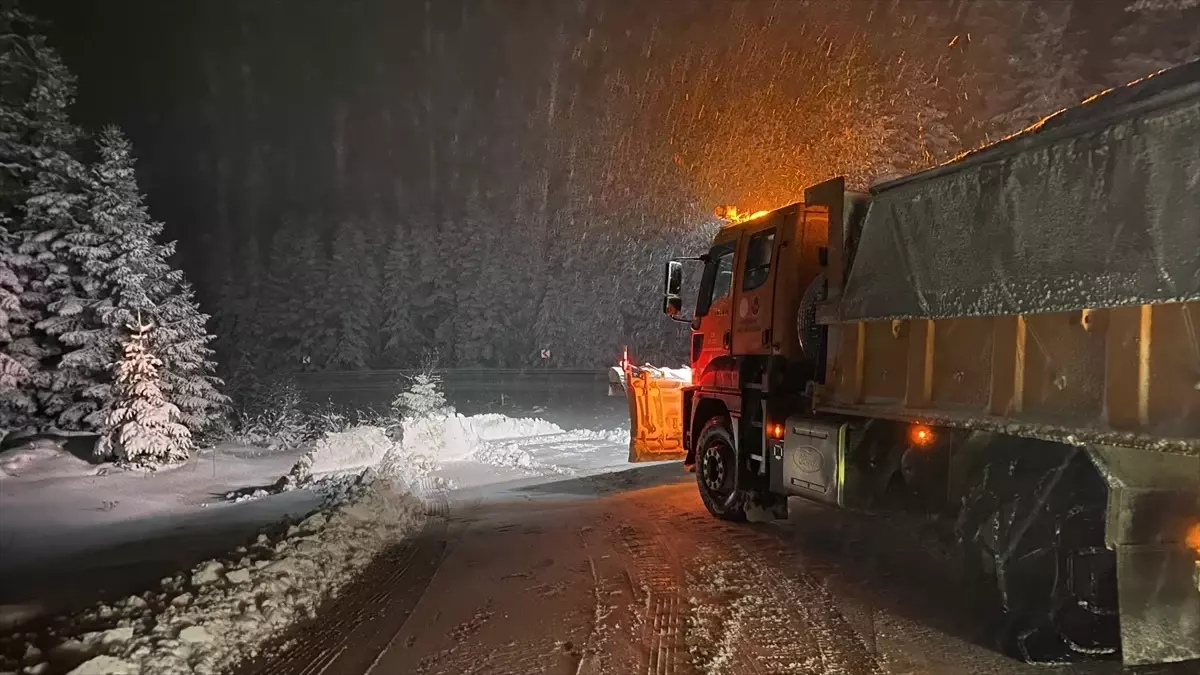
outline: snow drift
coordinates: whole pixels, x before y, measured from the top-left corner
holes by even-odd
[[[291,474],[299,476],[309,475],[317,482],[332,480],[370,468],[419,494],[450,485],[431,484],[430,475],[440,466],[448,462],[472,461],[491,466],[513,468],[540,475],[574,475],[580,470],[610,466],[612,457],[622,457],[616,452],[629,442],[628,432],[624,430],[568,430],[545,420],[534,418],[515,418],[497,414],[466,416],[451,412],[402,421],[398,429],[367,425],[327,435],[296,465]],[[596,448],[613,447],[614,452],[588,458],[588,451]],[[563,453],[574,455],[569,467],[551,460],[564,459]]]
[[[313,616],[322,601],[335,596],[381,551],[404,538],[424,522],[424,503],[385,480],[374,480],[368,473],[342,503],[330,504],[289,529],[275,541],[265,535],[222,560],[209,560],[186,572],[164,579],[159,590],[130,596],[119,602],[99,606],[56,627],[59,643],[47,651],[29,642],[19,649],[29,673],[71,668],[74,675],[111,675],[120,673],[191,674],[218,673],[258,654],[259,647],[299,619]],[[19,666],[6,658],[0,671]],[[12,644],[3,651],[14,654]]]

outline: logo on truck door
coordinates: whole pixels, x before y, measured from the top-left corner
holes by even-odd
[[[817,449],[811,446],[803,446],[796,449],[792,456],[792,460],[795,467],[799,472],[806,473],[818,473],[823,469],[824,457]]]
[[[758,296],[751,299],[745,298],[740,299],[738,312],[739,318],[744,319],[751,317],[757,317],[760,310],[760,302]]]

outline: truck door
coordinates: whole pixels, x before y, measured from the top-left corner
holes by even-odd
[[[779,239],[776,226],[780,214],[773,214],[771,218],[762,224],[745,230],[742,234],[741,252],[736,270],[735,288],[732,299],[734,310],[732,321],[732,353],[740,356],[750,354],[770,354],[774,337],[772,333],[775,268]]]
[[[692,333],[691,354],[694,382],[699,383],[699,378],[712,359],[731,353],[731,314],[733,279],[737,239],[715,244],[710,251],[701,282]]]

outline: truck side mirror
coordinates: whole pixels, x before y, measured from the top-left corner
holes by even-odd
[[[673,319],[679,319],[682,312],[683,265],[680,261],[671,260],[666,263],[664,281],[663,311]]]

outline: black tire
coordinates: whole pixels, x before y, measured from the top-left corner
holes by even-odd
[[[997,648],[1019,659],[1037,663],[1066,662],[1117,654],[1119,642],[1114,554],[1105,548],[1103,523],[1108,489],[1084,451],[1058,444],[1004,439],[1002,446],[985,449],[973,471],[955,529],[964,550],[965,575],[987,620],[987,629]]]
[[[746,520],[746,502],[745,495],[733,487],[737,460],[733,435],[728,418],[714,417],[706,423],[699,434],[696,455],[695,471],[700,494],[707,509],[713,516],[727,521],[742,522]]]

